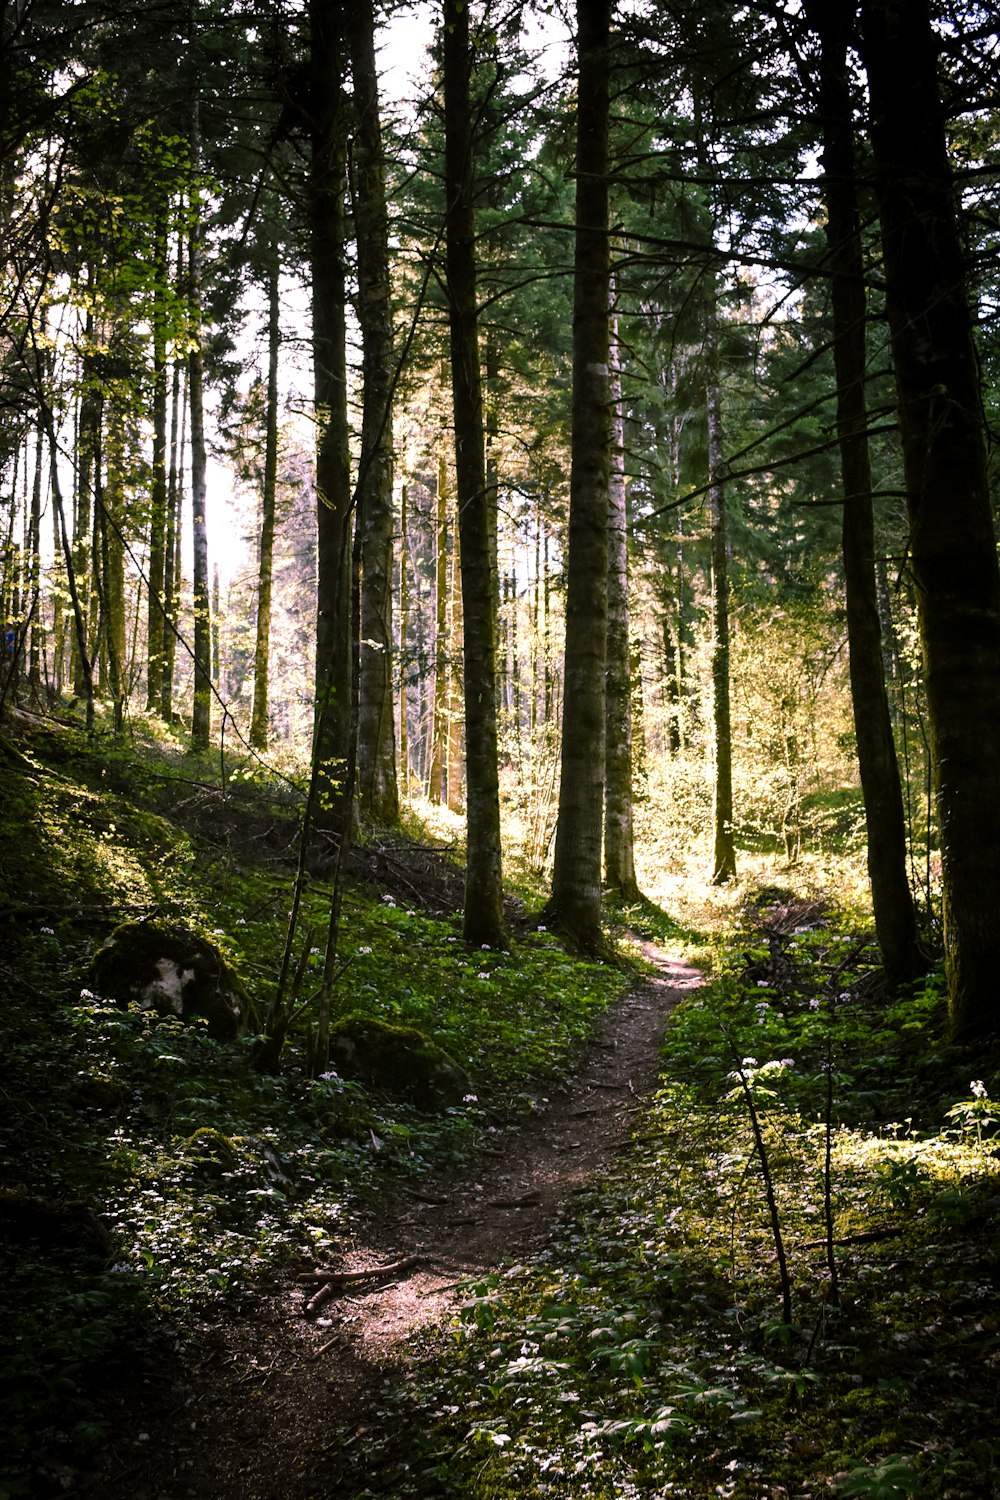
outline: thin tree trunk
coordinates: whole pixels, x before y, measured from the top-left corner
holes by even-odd
[[[442,432],[439,449],[436,500],[435,552],[435,600],[434,669],[431,721],[431,751],[429,759],[428,796],[433,803],[447,802],[447,738],[448,562],[448,510],[447,463]]]
[[[409,580],[408,485],[404,482],[401,488],[399,575],[399,611],[398,618],[399,640],[398,662],[399,746],[398,767],[403,797],[408,801],[410,793],[410,760],[408,718],[408,682],[409,660],[407,645],[409,629]]]
[[[167,489],[167,440],[168,396],[166,305],[168,270],[168,242],[165,203],[161,203],[156,229],[153,322],[153,353],[152,452],[151,457],[147,632],[147,683],[146,708],[159,714],[162,705],[163,659],[166,623],[164,584],[165,568]]]
[[[33,478],[25,544],[26,570],[26,594],[31,612],[28,649],[28,679],[32,695],[37,696],[41,686],[42,625],[40,616],[41,546],[41,522],[43,487],[43,474],[45,466],[44,437],[43,428],[40,423],[36,429]],[[40,380],[45,378],[40,371]]]
[[[464,634],[461,576],[461,546],[460,531],[456,527],[450,557],[449,604],[447,637],[448,641],[447,656],[446,735],[447,740],[446,757],[447,804],[450,810],[457,812],[461,810],[463,797],[464,711],[464,700],[461,663]]]
[[[997,1035],[1000,1029],[997,976],[1000,971],[1000,576],[990,499],[981,393],[966,284],[966,258],[959,229],[938,79],[936,43],[928,6],[921,0],[901,8],[894,0],[862,0],[863,50],[871,103],[870,129],[883,246],[887,313],[896,380],[910,531],[910,564],[916,587],[941,843],[945,955],[951,1027],[956,1038]]]
[[[267,750],[269,736],[269,681],[274,539],[275,533],[279,435],[278,426],[280,326],[280,265],[275,244],[268,269],[268,375],[266,401],[265,459],[261,500],[261,524],[259,549],[254,684],[249,740],[254,749]]]
[[[601,896],[605,734],[605,679],[607,642],[608,500],[610,474],[611,420],[608,373],[610,264],[609,251],[609,82],[610,0],[577,0],[577,41],[579,72],[577,122],[571,464],[561,776],[552,891],[546,914],[572,943],[588,951],[601,947]]]
[[[115,735],[121,734],[124,727],[127,643],[124,579],[124,547],[123,534],[125,505],[124,454],[124,415],[121,400],[111,397],[106,404],[107,429],[105,434],[106,472],[99,506],[102,572],[102,599],[108,686],[112,697]]]
[[[721,476],[724,458],[716,295],[712,273],[707,273],[710,284],[706,301],[705,361],[711,544],[712,614],[713,631],[712,660],[714,748],[715,756],[713,812],[714,835],[713,884],[723,884],[737,874],[732,824],[733,814],[732,747],[730,687],[729,556],[725,487]]]
[[[854,0],[811,2],[806,13],[820,38],[820,114],[833,321],[833,350],[838,389],[837,420],[844,490],[843,551],[851,687],[859,765],[866,815],[869,872],[876,929],[887,979],[893,989],[915,977],[921,970],[915,909],[908,879],[905,814],[885,681],[875,561],[875,533],[865,391],[866,361],[866,298],[855,179],[854,128],[848,73],[848,44],[855,11]]]
[[[163,597],[165,607],[163,664],[162,669],[160,714],[167,723],[173,722],[173,691],[176,656],[176,634],[181,575],[182,510],[180,496],[180,472],[185,444],[186,392],[182,392],[182,370],[180,362],[174,365],[171,402],[170,454],[165,532]]]
[[[190,416],[190,441],[193,563],[192,582],[194,621],[194,678],[191,741],[191,750],[198,752],[208,749],[211,733],[211,619],[207,522],[207,453],[204,425],[204,372],[202,342],[202,263],[200,191],[196,184],[192,190],[190,209],[191,221],[189,244],[189,300],[191,324],[191,346],[188,358],[188,392]],[[196,170],[200,152],[199,104],[196,98],[192,107],[192,142]]]
[[[381,826],[395,826],[399,819],[393,702],[392,643],[393,446],[392,442],[393,332],[391,310],[387,211],[375,48],[374,0],[352,0],[350,42],[355,112],[353,164],[353,199],[358,266],[357,309],[363,344],[363,406],[358,501],[362,543],[361,645],[358,717],[358,800],[361,813]]]
[[[632,782],[632,695],[628,585],[627,504],[621,374],[616,322],[613,318],[609,352],[610,393],[612,416],[612,437],[609,498],[608,633],[606,685],[606,765],[604,851],[605,884],[620,902],[630,905],[641,899],[634,866]]]
[[[467,859],[463,934],[470,944],[503,946],[504,938],[495,675],[496,600],[490,538],[490,498],[486,482],[483,405],[478,333],[473,195],[473,127],[470,88],[472,61],[467,0],[444,0],[443,70],[445,127],[446,255],[455,438],[455,454],[463,613],[467,821]]]

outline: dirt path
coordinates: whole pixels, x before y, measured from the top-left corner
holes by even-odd
[[[628,1142],[634,1113],[658,1079],[658,1046],[671,1006],[700,981],[696,971],[651,944],[642,945],[659,972],[636,986],[609,1015],[601,1034],[582,1056],[576,1076],[552,1087],[529,1121],[497,1137],[496,1151],[455,1169],[438,1173],[402,1199],[394,1215],[374,1215],[359,1225],[357,1242],[343,1258],[343,1270],[359,1270],[416,1257],[396,1278],[349,1284],[312,1319],[302,1316],[307,1293],[285,1290],[243,1322],[229,1325],[201,1367],[165,1372],[161,1386],[150,1381],[123,1410],[115,1447],[75,1491],[103,1500],[334,1500],[349,1500],[358,1493],[366,1421],[386,1381],[398,1378],[402,1345],[411,1332],[446,1319],[455,1297],[454,1281],[512,1263],[545,1240],[556,1209],[569,1195],[594,1181]]]

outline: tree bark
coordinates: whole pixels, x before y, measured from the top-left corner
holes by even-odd
[[[194,678],[191,735],[191,750],[198,752],[208,749],[211,733],[211,619],[207,525],[207,452],[204,423],[204,369],[202,345],[202,317],[200,188],[195,183],[190,205],[191,223],[189,242],[189,290],[191,329],[191,345],[188,357],[188,398],[189,402],[193,564],[192,579],[194,621]],[[200,129],[199,108],[197,98],[192,107],[192,132],[193,156],[196,167],[200,156]]]
[[[895,0],[862,0],[863,56],[870,92],[870,131],[883,247],[887,311],[896,381],[910,532],[910,562],[917,598],[941,843],[945,958],[952,1033],[957,1038],[995,1036],[1000,1030],[997,977],[1000,972],[1000,578],[988,485],[983,413],[966,283],[966,262],[958,222],[937,73],[936,43],[926,0],[899,7]]]
[[[616,324],[613,319],[609,351],[612,438],[609,501],[608,634],[606,684],[606,765],[604,855],[606,887],[624,904],[633,904],[641,898],[634,867],[632,780],[632,690],[628,585],[627,504],[621,376]]]
[[[505,939],[503,913],[495,672],[496,605],[490,544],[489,497],[486,480],[481,369],[479,351],[473,197],[473,127],[470,87],[472,61],[467,0],[444,0],[443,57],[445,131],[446,253],[463,614],[467,807],[467,861],[463,934],[470,944],[503,946]]]
[[[908,879],[905,813],[883,668],[883,653],[875,559],[875,533],[866,395],[866,291],[857,202],[853,115],[848,74],[848,43],[855,10],[854,0],[810,0],[807,17],[820,39],[820,116],[833,326],[833,352],[837,383],[837,422],[844,492],[842,538],[851,690],[859,766],[866,816],[869,874],[875,922],[886,977],[892,989],[913,979],[921,970],[914,903]]]
[[[341,0],[310,0],[312,133],[309,187],[311,226],[313,353],[317,434],[316,471],[317,504],[317,618],[315,767],[319,782],[317,822],[342,840],[349,832],[350,815],[347,779],[352,733],[351,557],[352,547],[352,507],[347,392],[344,241],[345,230],[346,148],[342,89],[344,10]]]
[[[279,430],[278,424],[280,328],[280,265],[276,243],[271,248],[272,257],[268,269],[268,377],[266,397],[265,457],[261,501],[261,522],[258,565],[257,614],[255,636],[254,683],[249,742],[255,749],[267,750],[269,738],[269,682],[274,540],[275,536]]]
[[[355,113],[353,164],[353,199],[358,269],[357,311],[363,343],[363,408],[357,508],[362,534],[361,644],[358,719],[358,767],[357,790],[360,812],[379,826],[398,825],[399,809],[395,756],[392,656],[393,447],[392,439],[393,333],[391,310],[387,211],[375,50],[374,0],[355,0],[350,9],[350,44]]]
[[[601,947],[601,896],[605,737],[605,679],[607,646],[608,499],[610,477],[611,415],[609,391],[609,64],[610,0],[577,0],[578,95],[577,119],[570,512],[567,569],[566,628],[561,774],[552,889],[546,915],[573,945],[593,952]]]
[[[147,710],[159,714],[162,702],[163,660],[166,622],[164,593],[167,493],[167,438],[168,392],[166,306],[168,267],[168,246],[165,202],[161,203],[155,231],[155,275],[153,295],[153,352],[152,451],[151,456],[147,620]]]
[[[724,884],[736,875],[736,862],[732,823],[733,812],[732,741],[730,683],[729,555],[725,488],[723,479],[724,449],[718,341],[717,297],[713,272],[707,271],[705,348],[707,441],[708,449],[712,608],[712,656],[714,761],[713,823],[714,827],[713,884]]]

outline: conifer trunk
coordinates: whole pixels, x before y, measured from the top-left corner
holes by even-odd
[[[363,341],[363,409],[357,509],[362,543],[361,641],[358,716],[358,796],[360,811],[379,826],[395,826],[400,819],[395,754],[392,655],[393,635],[392,600],[393,484],[392,415],[393,353],[387,212],[375,48],[374,0],[352,0],[350,42],[355,112],[353,199],[358,268],[357,310]]]
[[[711,542],[713,727],[715,756],[713,812],[714,833],[713,884],[724,884],[737,874],[732,822],[733,813],[732,746],[730,679],[729,554],[725,489],[722,475],[724,456],[716,291],[712,272],[708,272],[705,344],[707,424]]]
[[[632,904],[641,899],[634,866],[632,783],[632,728],[630,634],[628,587],[627,506],[621,375],[616,325],[613,321],[609,353],[612,436],[609,500],[608,634],[606,685],[606,768],[604,845],[605,883],[621,903]]]
[[[211,616],[207,522],[207,451],[204,420],[204,370],[202,340],[202,261],[200,191],[196,183],[192,190],[190,209],[191,221],[189,240],[189,296],[191,327],[191,345],[188,357],[188,382],[192,515],[192,584],[194,623],[193,655],[194,670],[191,747],[196,753],[208,749],[211,733]],[[200,106],[196,98],[192,107],[192,137],[193,157],[196,167],[200,157]]]
[[[350,833],[350,790],[348,783],[353,717],[351,617],[352,498],[347,403],[345,256],[346,141],[343,99],[344,7],[340,0],[310,0],[312,135],[309,186],[311,229],[313,354],[316,417],[317,565],[316,723],[315,768],[319,779],[318,822],[343,841]]]
[[[921,969],[914,904],[908,879],[905,813],[883,669],[883,650],[875,561],[875,532],[865,390],[867,307],[855,177],[854,125],[847,65],[849,35],[855,9],[853,0],[811,0],[807,14],[820,39],[820,114],[833,324],[833,350],[837,384],[837,422],[844,492],[842,537],[851,688],[860,775],[866,814],[869,873],[876,930],[887,980],[893,989],[915,977]]]
[[[863,54],[870,92],[870,131],[883,247],[887,313],[895,373],[910,530],[910,562],[917,598],[941,844],[945,955],[952,1033],[959,1038],[997,1035],[1000,1029],[997,976],[1000,971],[1000,578],[990,500],[979,376],[966,284],[966,258],[959,229],[937,73],[936,41],[926,0],[901,6],[894,0],[862,0]]]
[[[479,352],[473,199],[473,128],[470,89],[472,60],[467,0],[444,0],[443,57],[445,130],[446,254],[455,439],[456,480],[463,608],[467,825],[467,860],[463,935],[470,944],[504,946],[495,678],[495,635],[496,607],[490,542],[489,497],[486,480],[482,386]]]
[[[278,418],[280,331],[280,265],[275,244],[268,268],[268,375],[266,401],[265,459],[261,499],[261,524],[258,563],[257,613],[255,634],[254,683],[249,741],[255,749],[267,750],[269,737],[269,681],[274,542],[275,536],[279,430]]]
[[[167,492],[167,446],[168,390],[166,308],[168,265],[168,243],[165,204],[161,203],[155,230],[155,273],[153,299],[153,358],[152,451],[151,456],[147,620],[147,710],[158,714],[161,710],[165,632],[165,602],[164,593]]]
[[[605,737],[605,679],[607,645],[608,501],[610,474],[611,420],[608,371],[610,266],[609,247],[609,64],[610,0],[577,0],[578,103],[577,121],[570,508],[567,570],[566,631],[560,789],[551,898],[546,911],[551,921],[573,945],[592,952],[601,946],[601,896]]]

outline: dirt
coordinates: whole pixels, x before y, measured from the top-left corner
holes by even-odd
[[[356,1240],[335,1268],[349,1273],[405,1262],[396,1273],[344,1282],[316,1315],[305,1315],[305,1303],[316,1289],[284,1284],[243,1318],[212,1332],[184,1362],[144,1380],[121,1404],[114,1441],[93,1473],[78,1478],[72,1492],[104,1500],[335,1500],[352,1500],[364,1487],[364,1438],[384,1388],[405,1378],[407,1338],[417,1330],[448,1321],[457,1297],[457,1281],[514,1263],[545,1243],[559,1205],[597,1179],[628,1146],[634,1116],[657,1080],[659,1043],[670,1008],[700,981],[696,971],[648,943],[643,950],[659,972],[640,983],[611,1011],[598,1038],[582,1053],[573,1077],[549,1089],[532,1118],[496,1137],[496,1147],[457,1168],[439,1172],[385,1210],[360,1222]]]

